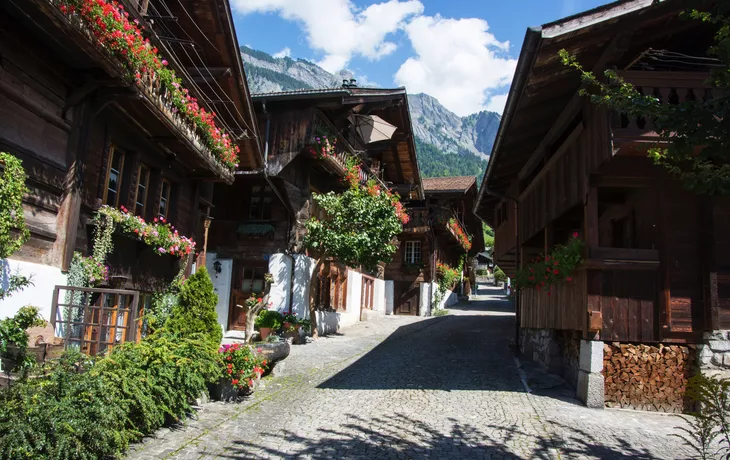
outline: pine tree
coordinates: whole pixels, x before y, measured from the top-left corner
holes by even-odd
[[[177,304],[173,309],[170,317],[164,327],[171,332],[177,332],[187,335],[198,333],[204,334],[217,346],[222,338],[222,331],[218,323],[216,308],[218,297],[214,291],[214,287],[205,267],[201,267],[185,281],[179,295]]]

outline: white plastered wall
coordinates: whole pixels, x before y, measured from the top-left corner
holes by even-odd
[[[38,307],[43,318],[50,321],[50,316],[53,292],[56,285],[67,285],[67,275],[62,273],[60,269],[56,267],[11,259],[0,260],[0,285],[5,290],[8,286],[8,277],[17,273],[31,278],[33,285],[15,293],[0,302],[0,319],[12,316],[23,306],[29,305]]]

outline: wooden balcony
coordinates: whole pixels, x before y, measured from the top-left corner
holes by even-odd
[[[703,72],[663,72],[641,71],[623,71],[618,74],[634,86],[644,95],[652,95],[664,104],[676,104],[688,101],[705,100],[712,98],[712,92],[707,83],[710,74]],[[614,112],[611,121],[611,127],[615,143],[622,146],[656,142],[659,138],[652,120],[642,117],[631,117],[626,114]],[[623,148],[621,153],[636,150]]]
[[[428,232],[429,226],[429,215],[428,208],[408,208],[407,212],[410,218],[408,223],[403,226],[403,232],[410,233],[424,233]]]
[[[62,56],[68,57],[72,65],[79,70],[101,68],[108,78],[90,79],[88,83],[71,94],[70,98],[83,97],[84,92],[98,90],[110,102],[117,106],[140,131],[140,135],[151,139],[172,158],[176,157],[197,177],[204,179],[222,180],[228,183],[233,183],[233,172],[216,158],[205,144],[203,134],[192,119],[182,116],[172,104],[171,96],[156,75],[141,75],[142,79],[129,80],[128,71],[121,62],[99,45],[98,40],[77,14],[66,14],[61,11],[59,3],[47,0],[29,0],[20,7],[21,12],[35,18],[34,24],[39,28],[39,36],[45,35],[63,50]],[[138,7],[143,7],[148,2],[140,0]],[[232,139],[237,138],[229,133]]]

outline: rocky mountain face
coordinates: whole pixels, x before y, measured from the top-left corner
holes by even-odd
[[[267,53],[242,46],[241,52],[251,93],[277,92],[301,89],[310,89],[329,88],[341,86],[343,79],[350,79],[354,76],[351,72],[344,70],[336,74],[332,74],[313,63],[302,59],[292,59],[288,57],[275,58]]]
[[[490,154],[501,118],[498,113],[483,111],[464,117],[458,116],[441,105],[437,99],[424,93],[408,95],[415,134],[424,142],[430,144],[447,153],[459,154],[465,151],[487,159]]]
[[[497,113],[484,111],[464,117],[460,117],[447,109],[433,97],[422,93],[408,95],[413,127],[415,133],[420,164],[424,176],[475,175],[481,179],[487,163],[501,118]],[[275,92],[302,89],[332,88],[340,86],[343,79],[352,79],[354,74],[345,70],[332,74],[313,63],[303,59],[275,58],[267,53],[242,46],[241,51],[251,93]]]

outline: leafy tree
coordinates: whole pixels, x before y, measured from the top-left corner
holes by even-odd
[[[310,316],[313,336],[317,336],[315,293],[317,274],[325,261],[330,258],[351,266],[362,266],[369,271],[375,269],[379,263],[390,261],[397,250],[394,238],[402,231],[403,209],[398,197],[372,183],[366,188],[362,188],[352,182],[349,189],[342,193],[314,194],[313,198],[327,216],[322,220],[312,217],[306,223],[307,233],[305,240],[305,245],[319,254],[310,286]]]
[[[209,338],[210,342],[217,346],[222,338],[222,331],[218,323],[216,308],[218,297],[215,293],[213,285],[205,267],[201,267],[185,281],[180,291],[177,304],[173,307],[170,317],[164,325],[165,329],[174,332],[180,332],[186,335],[203,334]]]
[[[715,195],[730,195],[730,125],[727,121],[730,109],[730,6],[727,2],[717,2],[716,9],[713,13],[693,10],[687,15],[692,18],[718,27],[715,37],[715,44],[708,49],[708,55],[717,58],[721,65],[712,74],[708,82],[713,91],[713,97],[706,100],[700,97],[676,104],[662,103],[655,96],[642,94],[631,84],[622,79],[614,69],[604,71],[605,82],[586,70],[565,50],[560,50],[560,56],[565,64],[579,70],[582,80],[589,87],[580,91],[580,95],[589,95],[592,103],[604,105],[630,116],[651,119],[660,138],[660,143],[649,149],[649,155],[657,164],[667,168],[670,173],[682,180],[686,188],[700,194]]]
[[[490,252],[494,247],[494,237],[495,239],[494,230],[490,226],[485,223],[482,223],[485,248]]]

